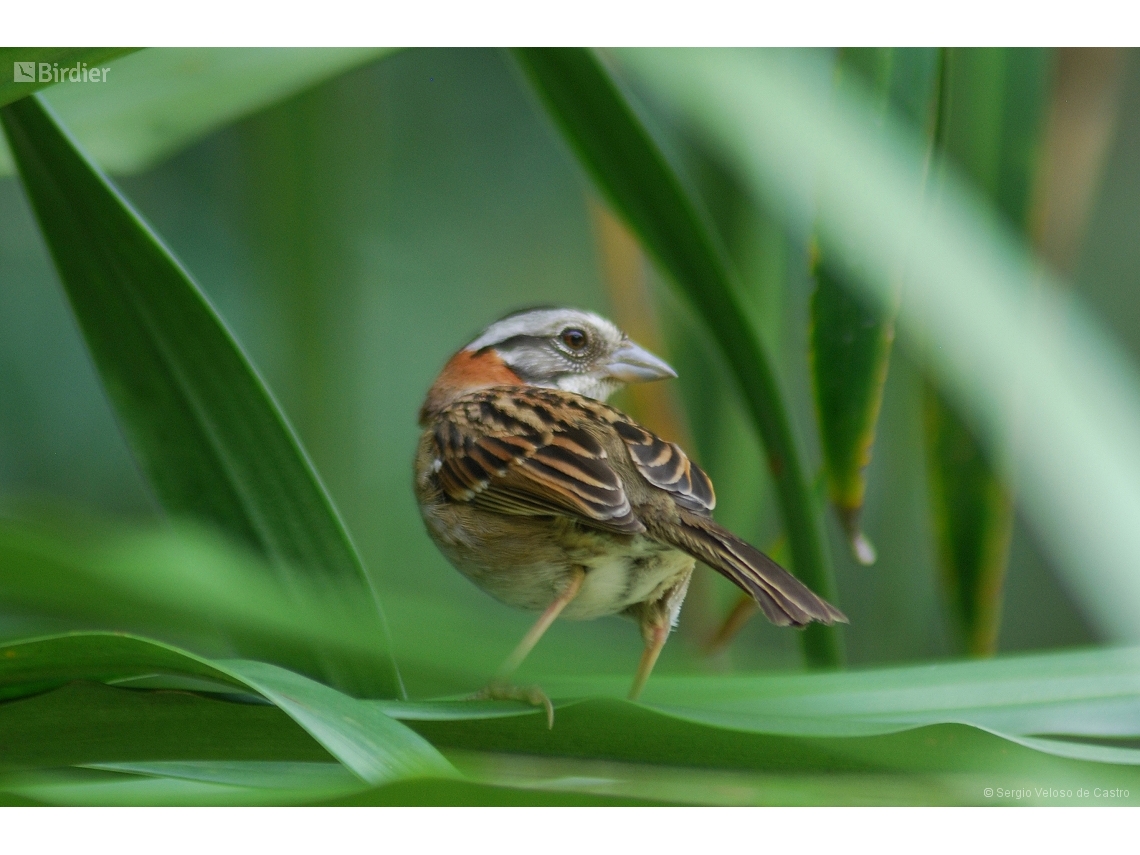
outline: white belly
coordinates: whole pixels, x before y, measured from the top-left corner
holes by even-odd
[[[574,620],[585,620],[619,612],[636,603],[657,599],[689,572],[695,560],[688,555],[644,538],[636,538],[627,552],[596,557],[585,563],[587,572],[578,596],[565,609],[563,617]]]
[[[634,604],[656,600],[687,577],[695,562],[692,557],[672,547],[645,536],[616,535],[580,528],[568,520],[543,518],[512,518],[509,526],[492,524],[501,518],[488,514],[483,525],[459,525],[443,513],[424,513],[428,531],[450,562],[475,584],[507,605],[541,612],[568,588],[575,567],[585,568],[586,575],[578,594],[561,615],[571,620],[586,620],[622,612]]]

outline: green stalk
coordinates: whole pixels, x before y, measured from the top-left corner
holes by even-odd
[[[834,252],[817,230],[813,243],[812,268],[818,285],[811,302],[811,354],[812,382],[828,494],[856,558],[862,565],[874,564],[876,551],[860,529],[866,482],[891,354],[898,305],[897,297],[884,307],[859,297],[852,281],[859,273],[844,263],[840,253]],[[938,48],[858,48],[840,51],[835,77],[859,77],[872,94],[874,107],[880,122],[890,110],[932,136],[937,100]]]
[[[1003,589],[1014,517],[1013,497],[1006,480],[1004,460],[985,452],[971,427],[930,383],[926,384],[923,409],[929,491],[937,556],[944,592],[962,647],[969,656],[991,656],[997,649]],[[1028,226],[1030,186],[1036,166],[1048,72],[1048,54],[1042,50],[1008,49],[948,49],[945,54],[937,143],[944,164],[952,163],[964,171],[1016,229],[1024,234]]]

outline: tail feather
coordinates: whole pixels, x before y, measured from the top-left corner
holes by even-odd
[[[847,623],[847,618],[842,612],[818,596],[797,579],[757,549],[709,519],[682,511],[679,525],[669,526],[668,530],[653,533],[716,570],[754,598],[768,619],[777,626],[804,626],[813,621],[830,625],[838,622]]]

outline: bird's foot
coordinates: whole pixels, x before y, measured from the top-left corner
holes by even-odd
[[[511,700],[524,702],[545,709],[547,719],[548,729],[553,729],[554,710],[551,700],[538,686],[520,687],[501,680],[493,680],[487,686],[470,696],[469,700]]]

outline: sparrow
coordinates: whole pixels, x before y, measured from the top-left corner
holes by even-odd
[[[710,479],[676,444],[662,440],[604,401],[624,384],[677,377],[670,365],[633,342],[609,320],[582,309],[542,307],[518,311],[490,324],[447,362],[429,390],[419,413],[420,437],[414,463],[414,490],[427,532],[444,555],[463,575],[504,604],[542,613],[480,697],[521,699],[545,706],[552,724],[552,707],[540,690],[512,687],[506,682],[557,617],[581,621],[619,613],[638,622],[645,645],[629,697],[638,698],[677,619],[698,559],[751,595],[771,622],[783,626],[846,622],[846,616],[761,552],[712,520],[716,496]]]

